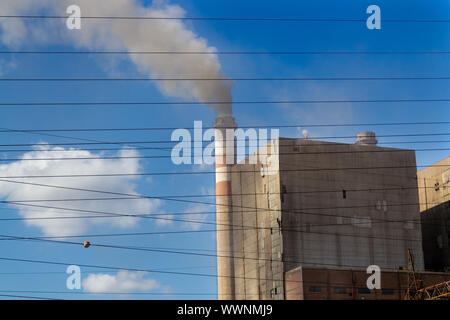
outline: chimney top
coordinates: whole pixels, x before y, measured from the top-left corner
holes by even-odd
[[[368,131],[364,131],[357,134],[355,144],[364,145],[376,145],[378,141],[377,141],[376,137],[375,132]]]
[[[233,128],[233,129],[237,127],[234,117],[230,116],[232,115],[227,115],[225,116],[218,116],[215,120],[214,124],[214,128]]]

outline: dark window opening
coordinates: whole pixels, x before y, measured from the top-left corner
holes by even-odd
[[[339,287],[335,287],[334,289],[334,293],[339,294],[345,294],[347,293],[347,289],[345,288]]]
[[[347,194],[346,196],[346,190],[343,190],[342,193],[343,199],[346,199]]]
[[[323,290],[322,289],[321,287],[314,286],[310,286],[309,288],[309,292],[319,293]]]
[[[358,291],[359,294],[369,294],[372,292],[367,288],[359,288]]]

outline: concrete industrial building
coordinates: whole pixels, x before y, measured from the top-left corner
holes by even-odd
[[[382,271],[381,278],[381,289],[369,290],[366,284],[368,276],[366,270],[331,267],[327,268],[319,267],[304,267],[302,266],[289,271],[285,275],[285,300],[404,300],[409,285],[408,281],[409,271],[388,270]],[[422,288],[430,286],[450,280],[450,274],[437,272],[420,272],[416,274]]]
[[[293,271],[299,268],[355,268],[363,270],[374,263],[384,270],[397,270],[408,265],[408,249],[412,250],[416,263],[416,270],[424,270],[416,174],[415,151],[378,147],[374,134],[365,132],[358,135],[355,144],[335,143],[306,139],[278,138],[258,150],[256,163],[249,163],[250,156],[243,162],[227,167],[227,190],[225,198],[218,194],[217,199],[230,205],[228,209],[218,208],[218,230],[225,224],[233,227],[217,232],[219,263],[225,263],[222,270],[218,269],[219,299],[288,299],[286,288]]]
[[[420,211],[422,212],[435,206],[445,202],[450,201],[450,156],[435,163],[417,172],[417,181],[419,189]]]
[[[428,270],[450,272],[450,201],[448,201],[421,212],[421,220],[423,239],[423,247],[425,268]]]
[[[450,271],[450,173],[450,157],[446,158],[431,165],[419,171],[417,175],[418,176],[419,196],[423,238],[423,246],[425,266],[427,270],[444,271]]]

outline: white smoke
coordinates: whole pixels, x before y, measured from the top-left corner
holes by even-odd
[[[171,77],[208,78],[223,79],[219,81],[157,81],[158,88],[166,95],[184,99],[195,99],[203,103],[212,102],[226,102],[226,104],[212,105],[219,115],[231,115],[231,83],[224,76],[214,47],[208,46],[207,41],[188,29],[182,20],[132,20],[110,19],[82,19],[82,30],[68,30],[65,19],[30,19],[0,18],[0,39],[4,45],[14,48],[41,45],[69,45],[90,50],[121,51],[152,51],[211,52],[211,54],[187,55],[132,54],[128,55],[140,72],[151,77]],[[69,5],[76,4],[80,7],[82,16],[112,16],[167,17],[184,17],[186,12],[180,7],[160,0],[154,1],[151,6],[145,7],[136,0],[78,0],[74,4],[74,0],[7,0],[0,3],[0,12],[5,15],[44,15],[67,16],[66,10]]]

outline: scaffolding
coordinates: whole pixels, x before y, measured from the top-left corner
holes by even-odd
[[[414,257],[411,250],[412,249],[408,249],[408,287],[407,291],[405,295],[405,300],[450,300],[450,281],[448,281],[436,284],[423,288],[422,288],[422,281],[418,279],[415,269]]]
[[[422,299],[420,300],[450,300],[450,281],[446,281],[448,282],[445,282],[426,287],[417,291],[416,295]]]

